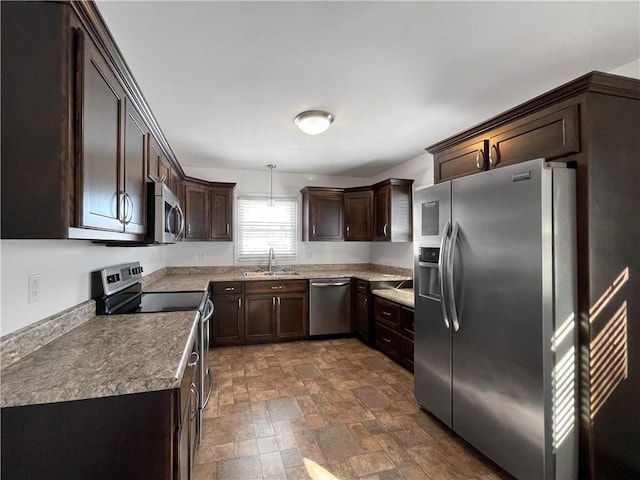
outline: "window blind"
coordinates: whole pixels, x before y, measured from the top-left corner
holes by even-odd
[[[297,261],[297,234],[298,202],[297,198],[274,198],[271,206],[269,197],[239,197],[237,203],[237,263],[266,263],[269,250],[272,246],[278,263]]]

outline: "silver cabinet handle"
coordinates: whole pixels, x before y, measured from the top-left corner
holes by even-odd
[[[279,307],[281,304],[281,297],[277,297],[277,302]]]
[[[388,236],[387,233],[388,226],[385,222],[383,229],[383,233],[386,238]]]
[[[346,227],[346,233],[348,239],[350,236],[350,227],[348,224]]]
[[[448,311],[446,307],[445,290],[445,282],[446,274],[445,267],[446,269],[445,258],[447,257],[445,247],[446,249],[446,242],[451,230],[451,225],[448,220],[445,225],[440,244],[440,254],[438,263],[438,267],[440,284],[440,299],[442,314],[446,328],[449,329],[450,325]]]
[[[235,291],[235,287],[227,287],[223,290],[228,291]]]
[[[272,303],[273,307],[275,307],[276,301],[276,297],[272,297]]]
[[[228,235],[230,230],[230,226],[227,222],[226,227],[226,234]]]
[[[381,312],[383,313],[383,315],[387,316],[391,316],[391,313],[386,311]]]
[[[189,358],[189,362],[187,363],[187,367],[191,368],[196,366],[199,360],[199,356],[198,352],[192,352]],[[195,361],[191,359],[195,357]]]
[[[312,235],[315,236],[316,234],[316,228],[314,224],[312,227]]]
[[[383,337],[383,341],[387,343],[391,343],[391,340]]]
[[[282,285],[277,285],[279,286],[272,286],[271,289],[274,290],[282,289],[283,288]]]
[[[489,155],[489,162],[491,166],[496,166],[499,162],[499,155],[500,157],[498,146],[497,144],[493,144],[491,148],[491,151]],[[495,153],[495,155],[492,154]]]
[[[238,309],[242,308],[241,307],[242,302],[242,298],[238,298]]]
[[[368,312],[368,298],[365,298],[363,304],[363,309]]]
[[[449,247],[449,258],[447,270],[448,272],[449,302],[452,323],[455,331],[458,331],[460,328],[455,301],[454,282],[453,267],[455,260],[455,255],[457,239],[459,232],[459,226],[457,222],[454,226]]]
[[[476,165],[478,169],[479,170],[483,170],[485,165],[485,159],[484,152],[482,149],[478,149],[476,155]]]

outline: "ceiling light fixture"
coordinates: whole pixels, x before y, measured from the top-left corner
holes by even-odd
[[[295,125],[303,132],[310,135],[317,135],[322,133],[328,129],[335,117],[330,113],[318,110],[310,110],[298,114],[294,119]]]

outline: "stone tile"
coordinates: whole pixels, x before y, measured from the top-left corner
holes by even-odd
[[[389,406],[390,402],[389,398],[379,389],[376,387],[368,386],[353,389],[353,392],[358,399],[368,408],[383,408]]]
[[[263,478],[262,473],[261,460],[259,455],[255,455],[248,457],[244,457],[226,460],[217,463],[217,480],[253,480]]]
[[[258,450],[260,454],[264,454],[278,451],[279,450],[275,435],[268,437],[263,437],[257,439]]]
[[[397,468],[384,452],[374,452],[351,457],[348,460],[355,473],[359,476],[369,475],[387,470],[391,470]]]
[[[284,468],[289,469],[295,467],[302,466],[303,464],[302,456],[300,455],[300,451],[296,448],[290,448],[292,449],[281,450],[280,454]]]
[[[286,469],[287,480],[314,480],[309,475],[305,467],[302,466]]]
[[[259,413],[251,415],[252,417],[256,435],[258,438],[263,437],[273,436],[274,434],[271,421],[269,414],[265,413]]]
[[[373,420],[371,421],[367,421],[362,423],[369,433],[373,435],[386,433],[387,431],[377,420]]]
[[[192,480],[217,480],[217,463],[207,463],[205,464],[195,465],[193,471]]]
[[[416,466],[410,455],[406,451],[389,433],[382,434],[376,435],[375,438],[387,455],[393,461],[396,466]]]
[[[310,395],[304,395],[302,396],[296,396],[296,400],[301,410],[305,414],[314,414],[319,413],[315,403]]]
[[[286,474],[282,460],[279,452],[270,452],[272,453],[261,454],[260,458],[262,469],[263,479],[282,479],[286,478]]]
[[[311,379],[324,376],[322,372],[315,364],[304,364],[302,365],[295,365],[294,369],[297,375],[301,379]]]
[[[333,402],[319,405],[318,408],[326,422],[331,425],[340,424],[347,424],[368,421],[376,418],[356,401],[343,401],[341,402]]]
[[[256,455],[260,452],[258,450],[257,439],[249,439],[247,440],[237,441],[237,456],[240,457],[251,456]]]
[[[217,462],[223,460],[237,457],[236,442],[211,446],[201,445],[196,454],[195,464],[197,464]]]
[[[286,398],[276,398],[267,400],[267,408],[271,417],[271,421],[275,422],[294,419],[304,415],[294,397],[288,397]]]
[[[358,455],[360,451],[358,444],[351,435],[348,428],[343,425],[330,427],[314,430],[313,432],[315,440],[322,450],[326,459],[331,461],[351,456]]]
[[[303,458],[307,458],[319,464],[326,462],[326,459],[322,450],[315,439],[313,432],[308,430],[294,433],[299,450]]]

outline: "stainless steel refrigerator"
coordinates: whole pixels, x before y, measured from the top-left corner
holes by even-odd
[[[415,307],[415,395],[420,405],[441,420],[485,455],[519,479],[571,479],[577,477],[577,341],[575,261],[575,171],[562,164],[551,164],[538,159],[461,178],[414,191]]]

